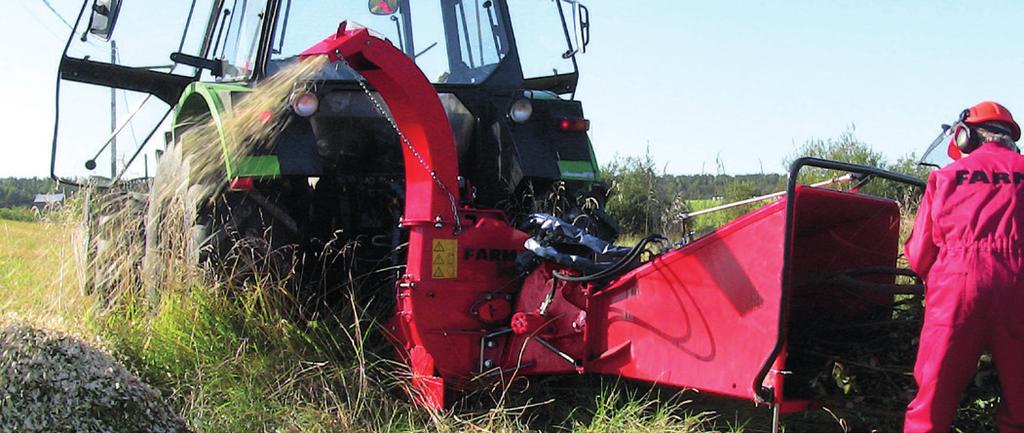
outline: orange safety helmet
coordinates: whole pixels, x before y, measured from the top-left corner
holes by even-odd
[[[957,123],[952,127],[950,132],[952,136],[947,154],[955,160],[961,159],[963,155],[973,151],[978,144],[974,138],[971,129],[966,127],[992,122],[999,122],[1008,128],[1012,138],[1015,142],[1021,138],[1021,130],[1009,110],[1000,104],[993,101],[983,101],[967,109],[963,110]]]
[[[990,122],[1000,122],[1005,124],[1010,127],[1013,140],[1016,141],[1020,139],[1021,135],[1021,130],[1018,124],[1014,120],[1009,110],[1000,104],[992,101],[984,101],[968,109],[966,117],[962,119],[963,123],[970,125],[980,124]]]

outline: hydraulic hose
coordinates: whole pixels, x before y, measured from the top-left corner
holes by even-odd
[[[653,241],[660,241],[666,239],[660,235],[651,235],[644,238],[639,242],[625,255],[609,267],[605,269],[589,275],[583,275],[576,277],[563,274],[557,271],[552,273],[555,278],[570,282],[590,282],[605,279],[619,274],[643,252],[648,244]]]

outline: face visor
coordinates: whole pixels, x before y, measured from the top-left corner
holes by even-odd
[[[960,150],[956,143],[954,135],[956,131],[951,125],[943,124],[942,130],[934,140],[928,146],[918,164],[939,168],[962,158],[964,154]]]

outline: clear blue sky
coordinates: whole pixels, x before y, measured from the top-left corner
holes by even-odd
[[[938,131],[938,124],[949,121],[962,109],[983,99],[995,99],[1024,116],[1024,25],[1024,2],[996,1],[962,2],[940,1],[655,1],[637,2],[590,0],[593,31],[589,52],[580,59],[582,77],[578,94],[592,123],[592,135],[598,159],[606,162],[616,155],[642,155],[646,145],[669,173],[717,172],[716,160],[721,161],[727,173],[782,172],[782,159],[807,139],[835,137],[853,124],[859,138],[892,158],[911,152],[921,152]],[[4,134],[0,176],[42,176],[48,174],[53,108],[52,91],[56,65],[68,29],[38,0],[13,0],[0,20],[0,33],[7,47],[0,73]],[[70,21],[81,4],[80,0],[49,0]]]

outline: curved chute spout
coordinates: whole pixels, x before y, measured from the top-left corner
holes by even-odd
[[[458,288],[459,276],[455,259],[459,242],[471,242],[476,226],[463,233],[458,214],[457,165],[456,145],[444,108],[434,88],[413,61],[389,42],[371,35],[367,29],[350,29],[344,21],[336,33],[302,53],[301,57],[327,56],[331,62],[344,60],[380,94],[401,134],[408,140],[403,145],[406,186],[405,213],[401,223],[409,230],[407,265],[401,281],[395,289],[400,292],[395,314],[388,327],[399,354],[412,370],[411,383],[415,398],[421,405],[440,409],[444,406],[446,382],[452,368],[464,369],[461,358],[453,360],[445,349],[446,343],[430,336],[430,329],[462,326],[458,316],[453,326],[451,313],[439,317],[430,305],[433,296],[422,298],[424,292],[457,303],[460,293],[474,293]],[[451,258],[437,252],[449,251]]]
[[[381,95],[398,127],[408,140],[408,146],[403,146],[407,195],[404,222],[409,224],[426,223],[434,224],[439,218],[446,225],[458,222],[453,203],[458,203],[457,177],[458,171],[455,141],[442,104],[434,88],[412,60],[389,42],[371,35],[366,28],[348,29],[347,22],[341,22],[337,32],[301,54],[302,58],[325,55],[333,62],[343,60],[362,76]]]

